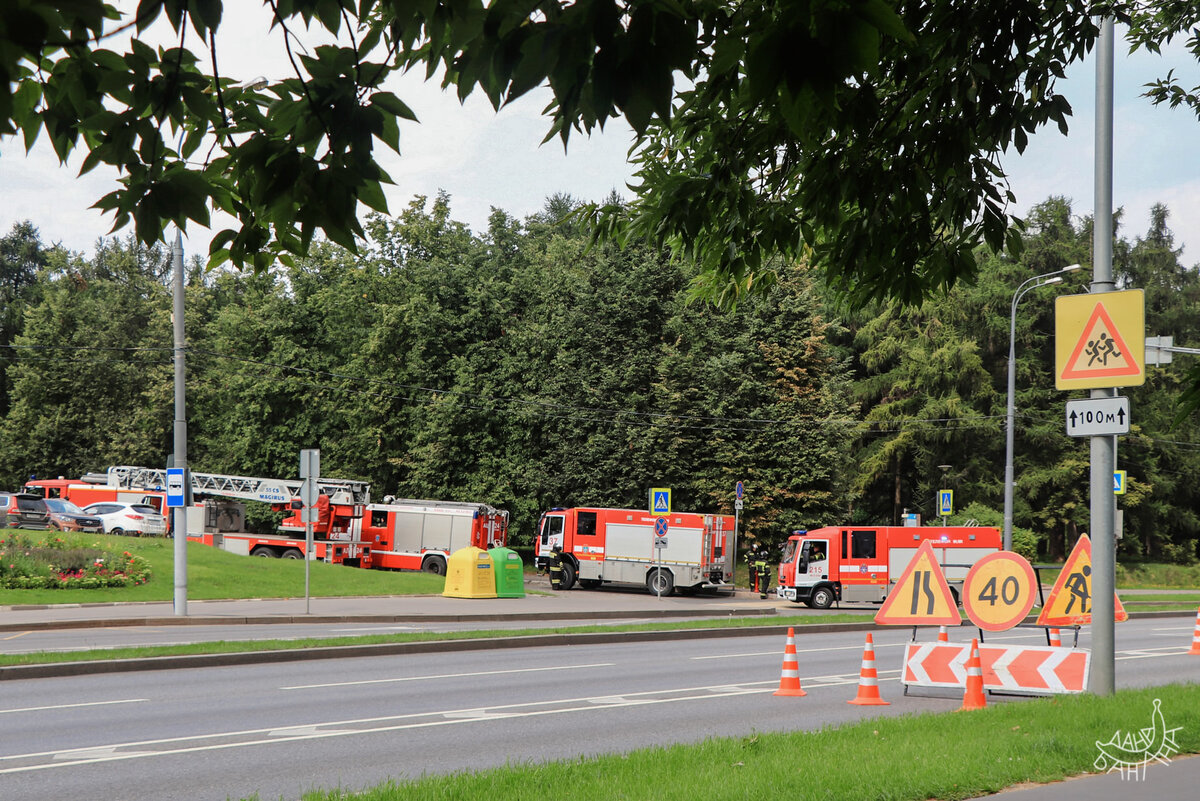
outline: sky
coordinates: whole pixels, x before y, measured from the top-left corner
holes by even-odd
[[[401,124],[401,156],[379,144],[384,166],[395,182],[387,191],[390,210],[397,215],[419,194],[432,199],[440,189],[450,195],[452,217],[482,232],[492,208],[500,208],[519,219],[541,210],[549,196],[563,192],[582,200],[601,200],[614,190],[627,197],[632,170],[625,159],[633,136],[621,120],[610,122],[603,133],[573,136],[567,153],[557,139],[540,145],[549,125],[540,115],[549,95],[535,92],[498,112],[478,93],[462,104],[435,85],[408,75],[392,89],[411,106],[422,122]],[[1146,232],[1153,203],[1167,204],[1177,247],[1184,247],[1183,264],[1200,263],[1200,149],[1195,148],[1200,122],[1188,109],[1155,108],[1141,96],[1144,84],[1174,68],[1186,87],[1200,85],[1200,67],[1179,41],[1164,48],[1164,57],[1142,52],[1128,56],[1119,31],[1115,73],[1114,206],[1126,209],[1120,234],[1131,240]],[[0,233],[27,218],[39,227],[43,242],[90,254],[98,237],[108,236],[113,220],[88,207],[114,187],[115,173],[101,168],[77,178],[78,157],[61,167],[50,148],[41,141],[27,156],[19,139],[0,140]],[[1001,160],[1018,201],[1011,211],[1019,216],[1054,194],[1068,197],[1078,217],[1093,213],[1095,60],[1075,64],[1058,86],[1074,107],[1068,137],[1049,127],[1034,136],[1024,154],[1006,153]],[[264,46],[260,33],[266,27],[251,17],[223,27],[219,50],[223,72],[241,77],[282,77],[286,64],[266,57],[283,48]],[[206,254],[211,231],[193,226],[185,239],[186,253]],[[252,3],[228,4],[238,15],[259,13]]]

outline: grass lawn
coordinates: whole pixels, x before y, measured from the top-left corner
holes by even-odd
[[[335,790],[305,793],[304,801],[429,801],[445,799],[504,799],[508,801],[591,801],[601,799],[660,801],[665,798],[744,799],[837,799],[841,801],[963,799],[992,793],[1021,782],[1049,782],[1096,771],[1097,742],[1108,742],[1116,732],[1133,733],[1151,725],[1155,699],[1160,699],[1163,721],[1182,754],[1200,753],[1200,684],[1175,685],[1120,692],[1108,697],[1085,695],[991,704],[983,710],[874,719],[810,732],[765,733],[739,738],[713,738],[696,745],[644,749],[628,753],[541,764],[520,764],[496,769],[392,782],[359,794]],[[1173,767],[1152,762],[1147,769],[1146,790],[1151,791],[1154,776]],[[796,714],[803,715],[803,700],[798,701]],[[1140,796],[1140,783],[1130,790]]]
[[[304,561],[241,556],[196,543],[187,543],[188,595],[190,600],[303,597],[305,589]],[[122,588],[80,589],[0,589],[0,605],[88,603],[154,601],[172,601],[174,594],[174,541],[170,539],[101,535],[83,535],[83,541],[107,550],[128,551],[149,560],[154,576],[146,584]],[[310,566],[310,594],[314,597],[347,596],[369,596],[440,593],[445,585],[442,577],[422,573],[370,570],[313,562]]]

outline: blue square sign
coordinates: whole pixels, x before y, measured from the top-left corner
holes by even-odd
[[[184,468],[167,468],[166,497],[166,504],[168,508],[179,508],[185,506],[184,491]]]

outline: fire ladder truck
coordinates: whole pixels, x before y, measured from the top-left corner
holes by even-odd
[[[187,535],[189,540],[243,555],[293,559],[304,559],[305,528],[300,516],[302,481],[189,472],[194,503],[187,507]],[[326,562],[366,567],[370,565],[370,544],[359,538],[358,524],[370,499],[369,483],[321,477],[318,481],[317,521],[314,525],[315,558]],[[84,482],[103,485],[119,491],[140,491],[150,495],[166,495],[166,469],[125,466],[113,466],[106,473],[85,475]],[[274,511],[288,513],[280,524],[280,532],[264,535],[245,532],[245,505],[237,502],[247,500],[268,503]]]

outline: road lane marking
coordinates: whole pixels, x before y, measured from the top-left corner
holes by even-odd
[[[1,639],[7,640],[11,640],[26,636],[33,633],[31,629],[30,631],[26,631],[17,633],[11,636],[5,637]]]
[[[390,678],[304,685],[286,686],[279,688],[283,690],[294,690],[366,685],[451,678],[501,675],[605,667],[613,667],[616,663],[596,663],[594,664],[542,667],[446,674]]]
[[[71,709],[98,706],[146,702],[150,699],[123,699],[107,701],[85,702],[67,704],[8,709],[0,709],[0,714],[13,713],[45,711],[64,709]]]

